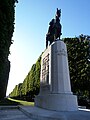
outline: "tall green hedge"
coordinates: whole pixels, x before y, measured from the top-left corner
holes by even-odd
[[[14,30],[14,23],[15,15],[14,17],[15,13],[15,2],[19,2],[16,0],[0,0],[0,99],[5,97],[6,96],[6,92],[8,80],[10,68],[10,60],[9,62],[8,57],[10,53],[10,46],[12,43],[12,38]]]
[[[87,90],[88,92],[88,96],[90,99],[89,95],[90,97],[90,86],[89,88],[90,84],[90,62],[89,49],[90,45],[89,47],[89,41],[86,36],[80,35],[79,37],[73,38],[65,38],[64,40],[67,45],[68,53],[69,65],[71,80],[72,91],[75,93],[82,95],[82,93],[84,94]]]
[[[18,85],[16,85],[16,86],[10,94],[10,97],[17,98],[18,99],[22,99],[30,101],[33,101],[33,99],[35,96],[36,95],[39,93],[40,83],[40,77],[41,63],[41,56],[40,56],[35,64],[32,65],[31,69],[26,77],[23,82],[24,83],[22,83]]]

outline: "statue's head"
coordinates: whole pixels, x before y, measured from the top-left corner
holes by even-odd
[[[58,17],[58,19],[61,15],[61,9],[58,9],[57,7],[56,17]]]

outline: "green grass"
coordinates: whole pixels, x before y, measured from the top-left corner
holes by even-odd
[[[10,98],[6,98],[0,101],[0,106],[6,106],[19,105],[30,106],[34,106],[34,102],[30,102],[19,100],[14,99]]]
[[[8,98],[8,100],[18,103],[20,105],[30,106],[34,106],[34,102],[30,102],[19,100],[14,99],[10,98]]]

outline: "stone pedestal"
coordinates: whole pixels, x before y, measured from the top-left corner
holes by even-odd
[[[41,69],[40,86],[40,92],[38,96],[36,96],[35,101],[35,106],[36,106],[50,110],[63,111],[74,111],[78,110],[77,99],[77,97],[76,96],[72,94],[71,90],[70,81],[69,69],[68,64],[67,51],[66,46],[64,42],[60,40],[53,42],[44,52],[42,56],[41,65]]]

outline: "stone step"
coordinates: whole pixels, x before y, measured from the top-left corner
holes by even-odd
[[[90,110],[86,109],[79,109],[76,111],[60,112],[48,110],[37,107],[29,106],[19,106],[19,109],[27,115],[32,119],[39,120],[90,120]]]

